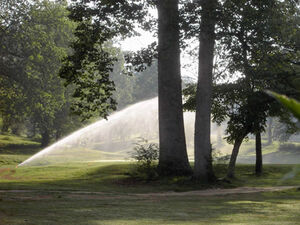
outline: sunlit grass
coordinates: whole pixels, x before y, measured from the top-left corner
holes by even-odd
[[[39,145],[39,143],[28,139],[23,137],[11,135],[2,135],[4,134],[0,135],[0,148],[15,147],[20,147],[22,148],[35,146],[35,147]]]

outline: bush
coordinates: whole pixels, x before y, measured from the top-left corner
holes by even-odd
[[[222,151],[217,150],[214,148],[212,148],[212,160],[213,164],[227,164],[230,158],[230,155],[224,155],[220,152]]]
[[[131,176],[145,180],[151,180],[157,177],[158,175],[156,169],[156,161],[158,160],[159,154],[159,149],[158,144],[154,143],[148,143],[148,140],[144,139],[145,138],[140,138],[136,144],[135,142],[135,146],[133,150],[130,154],[133,159],[137,160],[137,165],[134,170],[130,173]]]

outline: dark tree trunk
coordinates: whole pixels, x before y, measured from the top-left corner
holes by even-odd
[[[9,117],[3,116],[2,119],[2,124],[1,133],[8,133],[10,125],[11,125],[11,121],[10,121]]]
[[[261,134],[262,133],[258,132],[256,134],[256,164],[255,171],[256,175],[261,175],[262,171],[262,151],[261,138]]]
[[[267,131],[268,139],[268,143],[266,144],[271,145],[273,141],[272,127],[273,123],[273,119],[271,116],[268,121],[268,127]]]
[[[12,134],[17,135],[17,136],[21,135],[22,128],[23,124],[20,122],[14,122],[11,127],[11,130]]]
[[[21,133],[21,127],[18,127],[21,125],[17,125],[15,124],[12,129],[12,134],[19,136]]]
[[[228,178],[234,178],[235,176],[235,168],[236,162],[240,147],[242,143],[245,136],[241,136],[239,137],[235,140],[234,145],[231,156],[228,168],[227,175]]]
[[[2,124],[1,133],[5,134],[3,133],[8,133],[9,128],[8,124],[4,123]]]
[[[182,99],[181,81],[180,62],[179,31],[179,23],[178,0],[165,0],[157,2],[158,14],[158,85],[159,107],[159,131],[160,149],[159,164],[158,168],[161,175],[180,175],[190,173],[191,169],[188,160],[186,148],[186,142],[184,132],[183,118]]]
[[[215,33],[215,13],[217,1],[215,0],[202,0],[201,3],[202,8],[201,23],[199,54],[199,62],[198,79],[196,99],[196,109],[195,132],[195,162],[194,177],[201,182],[209,182],[214,180],[215,178],[212,165],[211,146],[210,134],[212,91],[212,81],[213,61],[214,55]]]
[[[58,141],[62,136],[62,132],[59,130],[57,130],[55,134],[55,140]]]
[[[49,145],[50,141],[50,136],[48,130],[47,130],[43,132],[42,132],[41,136],[42,135],[41,147],[45,147]]]

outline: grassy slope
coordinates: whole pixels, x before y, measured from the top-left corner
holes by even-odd
[[[126,173],[132,168],[132,163],[87,163],[59,164],[54,166],[40,167],[26,167],[14,168],[22,157],[29,157],[28,148],[16,149],[19,154],[13,154],[13,148],[0,156],[0,189],[35,189],[40,191],[33,193],[0,193],[0,225],[29,225],[75,224],[82,225],[111,224],[115,225],[124,224],[210,224],[214,225],[227,224],[300,224],[300,191],[296,189],[291,191],[268,193],[244,194],[210,197],[197,196],[147,197],[133,197],[126,194],[130,193],[170,191],[183,191],[204,188],[181,178],[166,179],[150,183],[136,182],[128,179]],[[267,165],[263,176],[257,179],[253,174],[253,165],[238,165],[237,170],[238,180],[229,186],[264,186],[287,185],[300,185],[300,175],[297,167],[292,165]],[[101,191],[105,192],[100,199],[92,196],[81,197],[68,195],[67,192],[58,193],[48,192],[52,190],[78,190]],[[219,165],[215,167],[219,176],[223,176],[227,166]],[[294,175],[293,179],[286,179]],[[122,197],[113,197],[117,195]]]
[[[300,143],[294,142],[290,142],[286,143],[298,148],[297,150],[291,151],[286,150],[284,151],[280,150],[280,142],[278,141],[273,141],[272,145],[267,145],[267,141],[266,140],[262,140],[262,146],[263,160],[265,164],[300,164],[300,150],[299,152],[300,146],[299,148]],[[237,161],[239,163],[255,163],[255,140],[251,139],[247,140],[249,141],[244,141],[242,145],[241,146]],[[232,148],[232,146],[227,144],[224,139],[223,146],[220,150],[225,154],[231,154]]]

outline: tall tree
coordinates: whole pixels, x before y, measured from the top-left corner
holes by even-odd
[[[184,132],[183,118],[181,84],[180,59],[179,32],[179,21],[178,0],[157,1],[158,17],[158,83],[159,105],[159,137],[160,143],[159,166],[159,170],[161,174],[174,175],[186,174],[191,172],[188,160],[186,148],[186,142]]]
[[[11,89],[16,89],[14,96],[21,92],[18,96],[24,96],[21,101],[17,104],[10,101],[4,107],[14,109],[15,113],[9,112],[16,118],[19,112],[23,112],[23,122],[29,118],[36,128],[37,127],[42,137],[42,145],[47,146],[54,131],[54,121],[66,102],[65,95],[65,89],[63,85],[63,80],[58,77],[58,72],[61,65],[62,58],[67,54],[69,41],[72,37],[74,25],[67,17],[66,2],[56,3],[45,0],[28,3],[23,6],[19,1],[9,1],[10,4],[15,3],[15,5],[9,6],[19,10],[20,17],[16,17],[8,18],[3,25],[4,29],[0,33],[4,40],[1,53],[0,64],[7,68],[0,75],[3,79],[8,81],[4,87],[8,91]],[[24,107],[19,107],[21,102]],[[21,15],[26,14],[26,16]]]
[[[244,138],[250,133],[257,135],[257,139],[260,139],[259,133],[263,131],[267,116],[282,115],[282,110],[273,104],[272,100],[260,91],[266,89],[281,90],[288,94],[292,94],[296,92],[290,79],[296,75],[291,65],[297,57],[297,53],[290,49],[295,49],[295,43],[294,20],[296,13],[295,6],[292,1],[260,1],[256,2],[228,0],[223,2],[222,7],[222,11],[220,15],[222,19],[218,20],[218,30],[217,34],[222,53],[220,58],[225,62],[225,70],[228,75],[237,73],[242,74],[237,80],[226,84],[216,84],[213,108],[213,119],[220,122],[225,120],[228,115],[229,119],[227,130],[227,140],[234,145],[229,167],[228,172],[229,177],[234,176],[234,168],[240,146]],[[191,99],[187,101],[186,106],[195,105],[195,95],[191,94]],[[257,153],[262,154],[259,150],[260,140],[257,141],[258,149]],[[261,165],[260,155],[257,161]],[[287,41],[286,36],[292,37]],[[285,34],[281,33],[283,29]],[[262,168],[259,164],[258,168]]]
[[[216,12],[217,4],[217,0],[202,0],[200,3],[202,12],[201,14],[200,35],[199,42],[200,40],[199,55],[199,60],[198,79],[196,99],[196,109],[195,132],[194,140],[195,152],[195,160],[194,177],[203,182],[208,182],[214,180],[215,177],[213,171],[211,153],[212,150],[210,136],[211,114],[212,90],[212,78],[214,53],[215,37]]]
[[[261,132],[264,131],[267,116],[282,113],[275,105],[270,104],[270,100],[265,100],[258,92],[264,89],[281,89],[285,84],[284,93],[291,94],[294,92],[292,83],[286,77],[296,75],[291,66],[291,62],[297,58],[294,38],[296,34],[293,29],[298,26],[296,20],[298,12],[296,2],[292,1],[273,1],[259,2],[235,1],[231,0],[224,3],[224,16],[226,19],[220,22],[223,36],[220,41],[226,46],[225,58],[229,61],[229,67],[232,72],[238,72],[244,74],[245,85],[243,89],[246,90],[244,101],[240,102],[243,105],[251,106],[256,109],[256,113],[250,112],[254,110],[250,108],[244,111],[253,115],[248,118],[248,124],[252,124],[249,132],[253,133],[256,137],[256,151],[257,155],[256,166],[256,175],[262,174],[262,169]],[[229,169],[229,177],[233,174]],[[289,41],[286,36],[291,37]]]
[[[91,111],[99,110],[101,116],[106,117],[110,111],[115,109],[116,102],[113,98],[114,85],[110,80],[109,76],[116,58],[111,56],[103,47],[104,44],[115,37],[127,37],[135,34],[134,28],[137,23],[146,27],[152,24],[144,21],[147,14],[147,6],[157,5],[159,18],[158,23],[159,54],[158,59],[159,105],[160,141],[160,154],[159,167],[162,174],[185,174],[190,172],[190,168],[187,157],[183,124],[180,69],[179,26],[178,1],[174,0],[160,1],[126,1],[116,0],[118,1],[89,1],[96,4],[92,6],[85,1],[80,1],[71,7],[71,18],[79,23],[75,34],[77,39],[72,46],[74,50],[73,55],[69,56],[61,72],[61,76],[66,79],[68,83],[73,83],[76,87],[75,96],[79,98],[75,109],[80,113],[85,113]],[[147,62],[150,65],[156,54],[156,48],[150,55],[146,54]],[[145,50],[144,53],[150,53]]]

